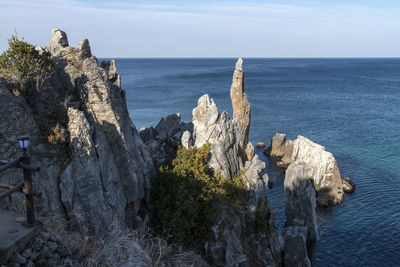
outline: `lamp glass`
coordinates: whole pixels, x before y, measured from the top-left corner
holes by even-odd
[[[18,139],[18,141],[20,148],[25,150],[28,149],[28,148],[30,144],[31,137],[29,136],[20,136],[16,139]]]

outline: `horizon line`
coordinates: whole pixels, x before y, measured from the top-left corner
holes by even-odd
[[[400,59],[400,56],[395,56],[391,57],[385,56],[372,56],[360,57],[356,56],[352,57],[353,56],[347,57],[294,57],[111,57],[95,56],[96,58],[115,59],[236,59],[240,58],[245,59]]]

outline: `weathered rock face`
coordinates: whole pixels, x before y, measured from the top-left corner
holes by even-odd
[[[271,233],[268,235],[260,233],[251,233],[246,222],[249,213],[243,210],[237,210],[227,209],[220,217],[217,223],[212,229],[213,233],[212,238],[206,246],[206,250],[212,258],[212,263],[217,266],[281,266],[281,255],[283,248],[283,241],[279,229],[275,227],[275,223],[271,217],[270,226]],[[271,214],[266,214],[266,221],[267,217]]]
[[[239,141],[240,151],[245,153],[241,155],[243,161],[251,160],[254,155],[254,149],[253,145],[249,142],[248,138],[251,119],[251,106],[244,91],[244,73],[242,65],[243,61],[240,57],[236,64],[232,82],[230,94],[232,102],[233,112],[233,119],[237,121],[238,123],[239,132],[238,137]]]
[[[196,147],[200,147],[208,142],[211,144],[210,153],[211,151],[211,157],[209,161],[209,165],[214,171],[222,173],[222,177],[229,178],[236,174],[238,174],[243,163],[241,160],[239,152],[238,128],[236,123],[229,118],[226,112],[220,114],[217,107],[212,99],[208,95],[204,95],[198,99],[198,106],[192,111],[194,129],[193,136],[195,141],[194,144]]]
[[[226,112],[219,113],[217,106],[208,95],[203,95],[198,101],[198,105],[193,111],[193,132],[194,146],[200,147],[208,142],[211,143],[209,165],[215,172],[220,172],[224,178],[229,179],[234,175],[241,173],[247,188],[247,201],[245,206],[240,209],[226,208],[213,228],[213,238],[208,243],[206,249],[212,258],[212,262],[218,266],[279,266],[281,262],[281,255],[283,248],[283,240],[273,220],[269,221],[270,234],[253,233],[247,224],[248,220],[255,220],[254,214],[260,199],[262,204],[265,201],[268,184],[268,175],[263,173],[266,164],[260,160],[258,156],[254,156],[254,148],[248,140],[250,120],[250,105],[243,90],[243,77],[242,60],[240,59],[236,65],[231,92],[232,103],[234,111],[234,120],[230,119]],[[262,215],[267,222],[271,215],[267,207]]]
[[[155,166],[157,168],[161,166],[165,161],[175,153],[179,145],[183,147],[187,148],[193,145],[192,135],[193,129],[193,123],[185,123],[181,121],[180,114],[171,114],[164,119],[163,117],[155,128],[151,127],[147,128],[142,128],[139,133],[143,141],[148,147]]]
[[[148,148],[144,144],[129,117],[124,91],[119,87],[119,77],[112,62],[104,64],[105,69],[100,66],[96,58],[91,55],[89,42],[85,39],[74,48],[68,46],[68,41],[65,33],[59,30],[54,30],[52,39],[44,50],[49,51],[57,63],[53,74],[38,92],[33,106],[29,106],[22,96],[14,96],[6,85],[0,86],[1,101],[0,112],[7,115],[14,110],[13,117],[2,116],[0,135],[0,150],[6,159],[15,158],[18,154],[16,135],[27,134],[32,136],[31,154],[32,162],[40,166],[42,171],[34,176],[35,188],[43,193],[42,200],[37,202],[37,207],[48,213],[66,216],[74,226],[85,225],[95,232],[102,232],[116,226],[123,226],[133,218],[141,208],[145,208],[149,200],[150,185],[151,179],[155,172]],[[53,127],[52,121],[56,122],[57,132]],[[60,133],[64,133],[63,138],[59,137]]]
[[[288,167],[286,171],[284,185],[284,200],[286,209],[285,240],[285,247],[284,251],[285,257],[285,266],[311,266],[315,256],[316,243],[318,238],[316,210],[316,201],[314,188],[312,182],[312,178],[309,174],[308,165],[302,161],[296,161]]]
[[[343,189],[341,176],[335,159],[332,153],[326,151],[324,147],[315,143],[308,139],[300,135],[295,141],[287,140],[286,142],[286,135],[277,133],[272,139],[270,156],[272,161],[279,167],[287,167],[297,161],[301,161],[305,162],[307,166],[308,176],[314,180],[314,186],[317,193],[317,204],[323,206],[335,205],[341,203],[343,196]]]
[[[293,150],[292,161],[304,161],[306,164],[308,177],[313,178],[315,190],[317,193],[317,203],[322,206],[335,205],[340,203],[343,198],[343,192],[341,176],[335,159],[332,153],[325,151],[324,147],[319,145],[304,137],[300,136],[293,142]]]
[[[262,173],[266,166],[264,162],[259,159],[258,155],[255,155],[251,161],[246,161],[245,165],[242,169],[244,179],[246,183],[249,198],[248,201],[250,209],[254,211],[259,199],[264,200],[267,194],[268,180],[268,176],[266,173]]]
[[[343,191],[346,193],[353,193],[355,190],[355,185],[353,181],[348,177],[344,177],[343,182]]]
[[[292,141],[288,140],[287,142],[286,138],[286,134],[276,133],[276,135],[272,138],[271,143],[269,155],[267,155],[271,157],[271,161],[279,167],[287,168],[292,162],[293,145]]]

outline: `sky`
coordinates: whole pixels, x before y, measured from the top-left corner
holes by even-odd
[[[57,28],[66,32],[71,46],[75,46],[81,40],[87,38],[91,45],[92,53],[100,58],[109,57],[157,58],[162,57],[326,57],[400,57],[400,1],[370,0],[279,1],[243,0],[199,0],[167,1],[157,0],[138,1],[118,0],[114,1],[94,0],[0,0],[1,13],[0,20],[0,52],[8,48],[7,39],[16,31],[19,37],[33,44],[45,46],[51,38],[51,30]]]

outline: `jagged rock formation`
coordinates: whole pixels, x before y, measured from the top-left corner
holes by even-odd
[[[205,247],[212,258],[212,262],[217,266],[281,266],[282,262],[281,257],[284,243],[279,230],[275,225],[275,219],[273,215],[269,213],[265,215],[265,220],[269,220],[270,234],[260,233],[252,233],[246,221],[251,214],[244,210],[238,210],[228,209],[222,213],[217,223],[212,229],[212,238]]]
[[[186,148],[193,145],[192,135],[193,129],[193,123],[185,123],[181,121],[180,114],[171,114],[166,117],[161,119],[156,127],[142,128],[139,133],[144,143],[149,147],[150,153],[156,168],[160,167],[165,161],[175,153],[179,145],[180,145]]]
[[[233,114],[233,119],[237,121],[238,123],[239,132],[238,136],[239,142],[240,152],[244,152],[241,156],[243,161],[251,160],[254,155],[254,147],[248,139],[250,125],[251,119],[251,106],[244,91],[244,73],[242,65],[243,61],[240,57],[236,64],[231,87],[230,94],[232,102]]]
[[[192,120],[194,127],[193,137],[195,141],[193,146],[200,147],[208,142],[211,144],[211,157],[209,161],[209,166],[215,171],[221,173],[223,177],[228,178],[239,173],[240,167],[244,165],[239,156],[240,150],[238,136],[238,130],[236,122],[231,120],[226,111],[220,114],[217,107],[212,99],[206,94],[199,98],[197,107],[193,111],[193,120]]]
[[[316,202],[315,193],[312,182],[312,178],[309,174],[309,167],[304,161],[296,161],[288,167],[286,171],[284,185],[284,199],[286,210],[286,219],[284,239],[285,239],[285,247],[284,251],[285,257],[285,266],[312,266],[313,261],[315,256],[316,244],[318,237],[316,210]]]
[[[278,166],[283,167],[289,166],[297,161],[301,161],[305,162],[307,166],[308,176],[312,178],[314,182],[315,191],[317,192],[317,201],[318,205],[323,206],[335,205],[341,203],[344,194],[341,176],[335,159],[332,153],[326,151],[324,147],[315,143],[308,139],[302,136],[298,136],[297,140],[291,141],[286,141],[286,135],[277,133],[272,139],[270,156],[272,161]]]
[[[343,191],[346,193],[353,193],[355,190],[355,185],[353,181],[348,177],[344,177],[343,180]]]
[[[57,63],[53,74],[36,93],[35,100],[30,107],[18,91],[3,82],[0,86],[0,113],[13,116],[2,116],[0,134],[0,153],[5,159],[16,158],[19,152],[16,139],[17,135],[28,134],[32,137],[31,153],[33,162],[41,167],[40,173],[34,176],[35,188],[43,193],[42,199],[37,202],[37,207],[46,213],[61,215],[79,229],[87,228],[96,233],[106,232],[115,227],[123,227],[126,223],[130,224],[140,209],[145,208],[149,200],[150,183],[155,170],[148,148],[143,143],[130,118],[126,104],[125,93],[120,87],[120,79],[116,72],[114,62],[104,63],[102,68],[95,57],[91,55],[89,42],[85,39],[75,47],[69,47],[66,34],[59,30],[54,30],[52,39],[42,51],[48,51]],[[10,172],[4,179],[9,183],[15,182],[16,173]]]
[[[268,183],[268,176],[262,173],[266,165],[258,157],[254,155],[254,148],[248,140],[250,121],[250,105],[243,90],[243,73],[242,62],[240,58],[236,65],[231,92],[232,103],[234,112],[234,120],[230,119],[226,112],[219,113],[217,106],[208,95],[204,95],[198,99],[198,105],[193,111],[193,132],[194,146],[199,147],[207,143],[211,143],[209,165],[215,172],[220,172],[227,180],[240,172],[246,183],[248,195],[246,209],[227,209],[221,215],[217,223],[213,228],[213,239],[207,244],[207,250],[210,254],[214,263],[219,266],[269,266],[280,265],[283,246],[283,240],[272,219],[269,223],[270,232],[268,236],[261,233],[252,233],[245,221],[249,218],[254,219],[254,212],[260,199],[265,200]],[[271,217],[271,213],[267,207],[264,216],[265,221]]]
[[[276,133],[276,135],[272,138],[271,143],[269,155],[267,155],[271,157],[271,161],[275,164],[280,167],[287,168],[292,162],[293,145],[292,141],[288,140],[287,142],[285,134]]]

